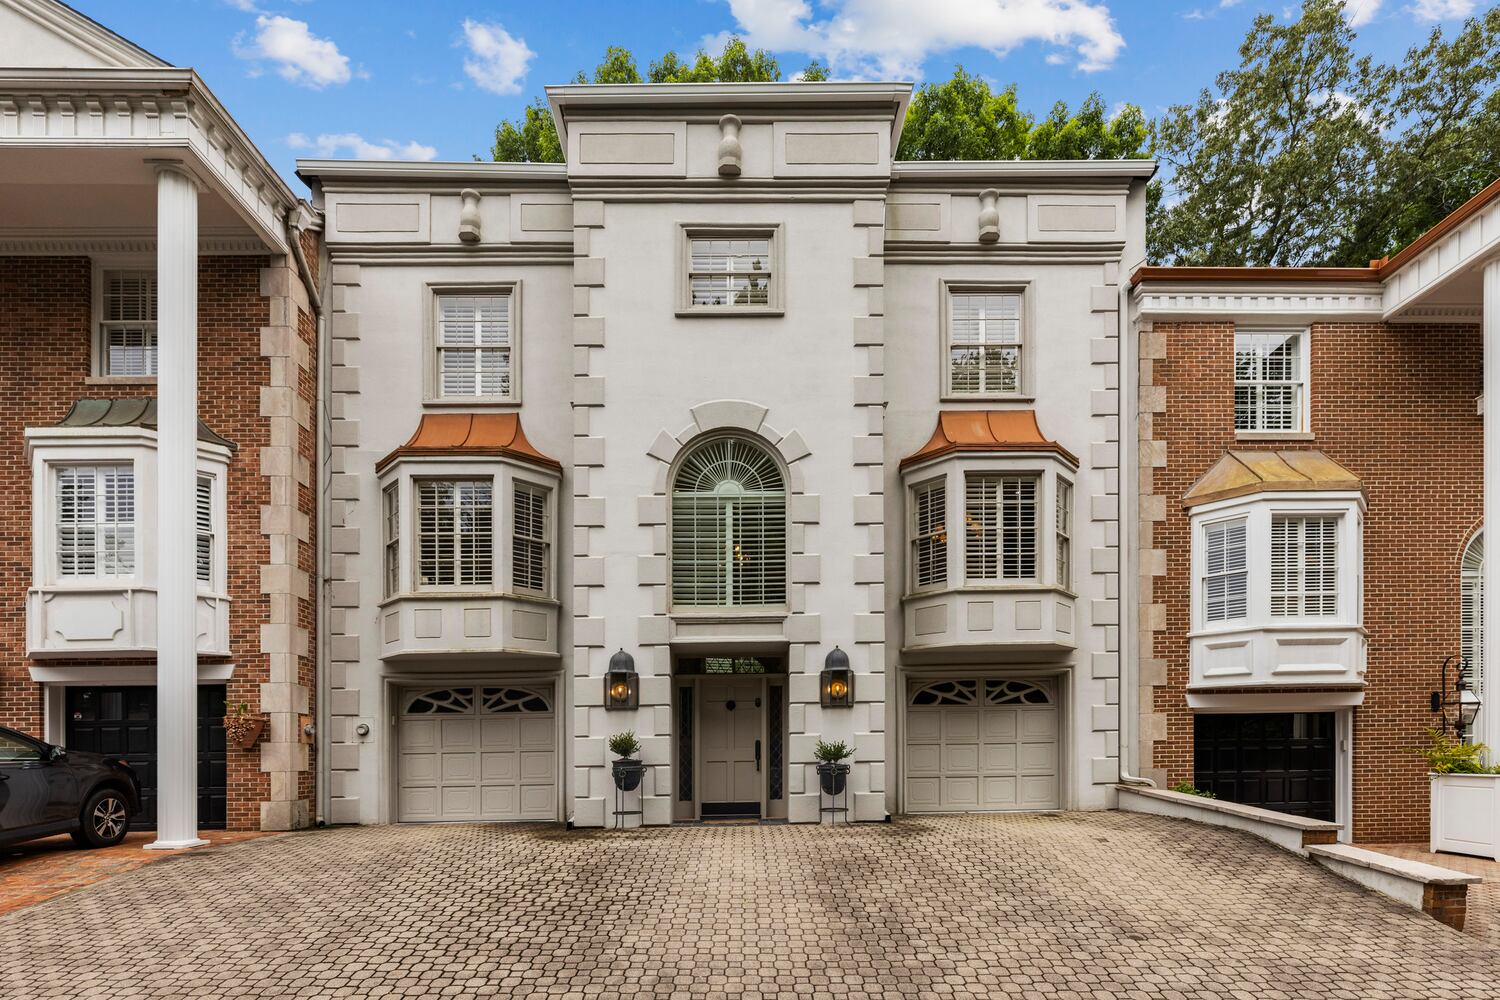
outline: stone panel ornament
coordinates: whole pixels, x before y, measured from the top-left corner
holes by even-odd
[[[986,189],[980,192],[979,199],[980,208],[978,218],[978,238],[981,243],[993,244],[999,242],[999,216],[997,204],[998,193],[997,189]]]
[[[476,190],[467,188],[460,192],[461,204],[458,235],[461,242],[468,244],[478,243],[481,239],[481,220],[479,210],[480,194]]]
[[[740,118],[732,114],[725,114],[719,121],[722,136],[718,146],[718,173],[725,177],[740,177],[743,153],[743,149],[739,136],[741,124]]]

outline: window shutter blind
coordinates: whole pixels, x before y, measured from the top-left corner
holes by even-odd
[[[157,373],[157,282],[154,272],[134,271],[111,271],[104,275],[103,333],[104,373],[113,376],[151,376]]]
[[[947,582],[946,488],[944,483],[936,482],[918,488],[914,493],[913,560],[915,586],[922,587],[941,585]]]
[[[1483,534],[1474,538],[1465,551],[1461,565],[1461,653],[1466,665],[1464,677],[1471,689],[1483,698],[1483,632],[1484,612],[1483,570],[1484,548]]]
[[[995,394],[1019,392],[1021,387],[1021,356],[1022,346],[1021,295],[1013,293],[999,294],[953,294],[950,298],[950,387],[954,394]]]
[[[1235,379],[1235,427],[1240,430],[1293,431],[1300,429],[1302,380],[1301,369],[1301,334],[1288,332],[1237,333],[1235,339],[1234,375]]]
[[[391,596],[399,591],[399,484],[393,483],[383,490],[383,564],[385,596]]]
[[[426,587],[476,587],[493,585],[492,483],[484,480],[426,480],[418,484],[418,524],[419,580]]]
[[[1038,512],[1037,507],[1038,479],[1030,476],[971,474],[965,478],[965,568],[967,578],[983,580],[1031,580],[1037,577]]]
[[[443,397],[482,396],[509,398],[512,388],[511,296],[507,295],[479,296],[442,295],[438,297],[438,328],[439,390]]]
[[[1072,510],[1072,484],[1058,478],[1057,485],[1055,534],[1057,550],[1056,555],[1056,564],[1057,584],[1062,587],[1071,588],[1071,532]]]
[[[512,554],[513,585],[516,589],[539,593],[547,592],[547,532],[546,515],[547,495],[545,491],[516,483],[514,504]]]
[[[704,444],[688,455],[674,478],[672,505],[672,583],[674,604],[716,607],[780,605],[786,603],[786,495],[780,468],[766,452],[749,443],[730,438]]]
[[[1204,587],[1204,614],[1206,622],[1221,622],[1245,617],[1248,610],[1248,587],[1246,525],[1244,519],[1207,525],[1205,532]]]
[[[1276,516],[1272,518],[1271,551],[1271,614],[1280,617],[1311,616],[1332,616],[1337,614],[1337,517]]]
[[[131,575],[134,571],[134,539],[135,501],[133,467],[126,465],[105,466],[70,466],[57,468],[56,477],[57,501],[57,543],[58,575],[65,577],[113,577]]]
[[[196,521],[196,578],[200,583],[211,584],[213,567],[213,479],[207,476],[198,476],[196,483],[195,511]]]

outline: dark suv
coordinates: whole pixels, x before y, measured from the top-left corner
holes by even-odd
[[[0,846],[68,831],[79,846],[106,847],[117,844],[125,837],[130,818],[141,809],[140,781],[126,760],[51,745],[11,729],[0,727]]]

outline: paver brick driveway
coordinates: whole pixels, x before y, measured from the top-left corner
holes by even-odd
[[[1494,998],[1500,994],[1500,953],[1246,835],[1161,818],[1119,813],[920,818],[846,829],[746,825],[585,834],[535,826],[384,827],[337,830],[255,841],[223,851],[155,865],[0,918],[0,997],[338,997],[423,996],[932,997],[1395,998]]]

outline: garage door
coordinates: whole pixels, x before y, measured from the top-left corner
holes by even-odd
[[[403,692],[399,721],[398,820],[405,822],[478,820],[551,820],[556,818],[555,719],[552,688],[493,685],[411,689]]]
[[[1195,785],[1225,800],[1331,822],[1335,817],[1335,718],[1333,713],[1267,713],[1263,714],[1201,714],[1194,717],[1195,755]]]
[[[909,684],[905,772],[906,807],[909,812],[1058,809],[1058,714],[1050,682],[989,678],[959,678]]]

